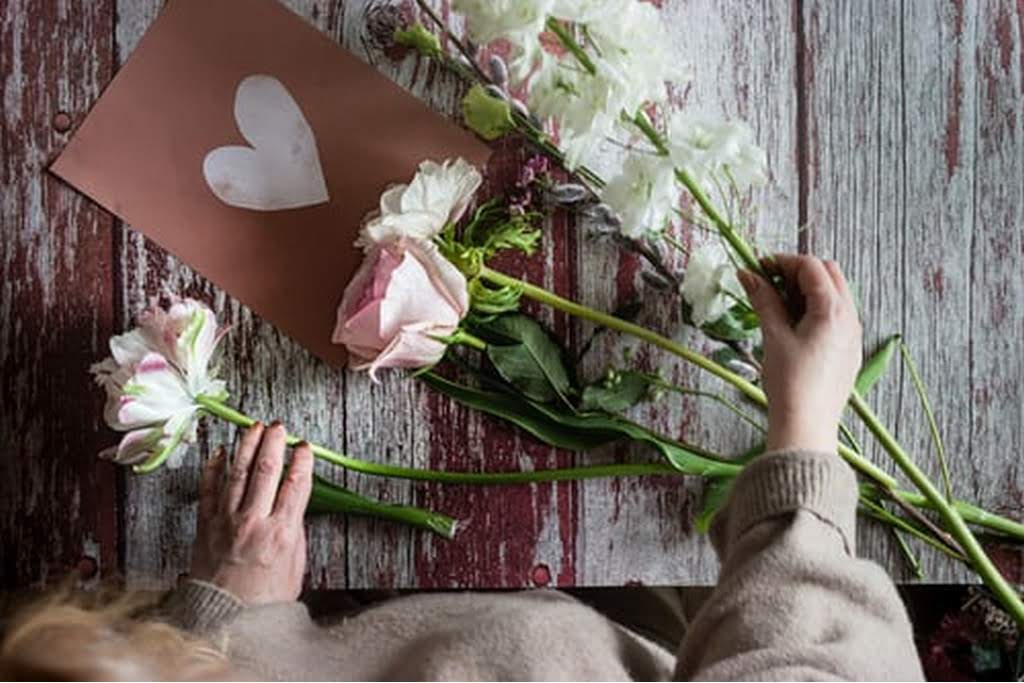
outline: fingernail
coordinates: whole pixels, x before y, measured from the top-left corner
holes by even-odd
[[[262,429],[264,425],[261,421],[257,420],[252,424],[251,428],[254,429]]]
[[[295,447],[298,448],[308,448],[311,446],[310,445],[307,441],[303,440],[299,442],[298,442]]]
[[[270,429],[278,428],[282,426],[282,423],[278,420],[274,420],[270,425]]]
[[[216,462],[221,460],[226,457],[226,449],[222,444],[215,449],[213,460]]]

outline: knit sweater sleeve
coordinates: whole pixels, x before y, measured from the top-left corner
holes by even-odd
[[[699,679],[722,680],[923,680],[908,617],[891,579],[877,564],[856,558],[854,544],[858,492],[853,471],[834,454],[795,451],[766,454],[746,468],[734,483],[727,506],[715,519],[711,537],[722,564],[718,586],[696,617],[680,647],[676,673],[679,680]]]
[[[233,594],[209,582],[192,579],[188,579],[181,583],[167,595],[158,608],[156,616],[176,627],[200,636],[206,636],[224,627],[242,612],[245,604]]]

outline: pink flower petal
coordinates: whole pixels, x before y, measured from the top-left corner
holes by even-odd
[[[384,368],[419,368],[431,365],[439,361],[443,356],[447,348],[445,344],[430,337],[424,329],[408,328],[399,332],[387,347],[371,362],[353,367],[358,370],[368,369],[372,380],[379,383],[377,372]]]
[[[144,428],[131,431],[125,434],[117,446],[107,449],[100,453],[100,457],[111,460],[119,464],[129,465],[136,464],[148,459],[163,437],[163,433],[160,427],[154,428]]]

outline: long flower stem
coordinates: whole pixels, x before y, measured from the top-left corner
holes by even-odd
[[[849,403],[879,441],[884,446],[898,466],[921,492],[931,506],[945,523],[949,531],[958,542],[974,568],[1019,625],[1024,626],[1024,602],[1016,591],[1008,583],[989,558],[955,506],[950,504],[889,432],[859,394],[854,390]]]
[[[754,402],[762,406],[767,406],[767,399],[763,391],[742,377],[701,354],[685,346],[643,327],[563,298],[549,291],[482,265],[478,273],[479,277],[501,286],[520,286],[525,296],[572,315],[641,339],[678,356],[729,383]],[[841,456],[853,467],[879,484],[890,488],[896,485],[895,479],[845,445],[839,444],[838,449]]]
[[[667,463],[631,463],[596,465],[557,469],[509,472],[459,472],[413,468],[371,462],[349,456],[316,444],[309,444],[316,457],[344,468],[365,474],[395,478],[456,484],[484,485],[489,484],[514,484],[591,479],[595,478],[679,474],[678,470]],[[256,423],[255,419],[217,400],[207,397],[199,397],[198,401],[206,412],[241,427],[248,427]],[[303,441],[299,436],[287,435],[287,443],[293,446]]]
[[[625,476],[683,476],[682,472],[666,463],[613,464],[528,472],[478,473],[435,471],[378,464],[356,459],[316,445],[311,445],[315,455],[333,464],[368,475],[472,485],[503,485]],[[965,520],[973,524],[1024,542],[1024,525],[986,511],[962,501],[954,501],[954,505]],[[214,399],[200,396],[199,401],[207,413],[242,427],[248,427],[255,423],[254,419]],[[916,507],[933,508],[932,502],[915,491],[893,490],[894,495]],[[718,468],[719,476],[735,476],[742,468],[737,464],[733,470]],[[288,436],[288,442],[293,445],[301,442],[296,436]],[[872,492],[862,490],[862,497]]]
[[[890,512],[880,505],[866,497],[862,496],[860,501],[869,516],[891,525],[907,533],[956,560],[966,563],[968,559],[946,544],[937,540],[909,521]]]
[[[416,507],[386,503],[365,497],[335,484],[319,476],[315,476],[308,511],[314,513],[340,513],[374,517],[409,525],[436,533],[449,539],[454,537],[457,525],[454,519],[446,515]]]

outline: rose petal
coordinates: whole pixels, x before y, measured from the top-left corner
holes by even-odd
[[[457,326],[461,313],[453,308],[448,293],[438,288],[432,275],[426,268],[434,265],[429,260],[418,258],[415,250],[409,249],[405,253],[401,264],[392,275],[386,295],[380,304],[380,338],[390,340],[402,327],[412,324],[427,324],[433,326]]]
[[[378,351],[387,345],[387,339],[381,336],[381,301],[377,300],[370,303],[336,328],[333,339],[334,343],[340,343],[348,347],[370,348]]]
[[[424,267],[437,291],[443,295],[454,310],[459,320],[465,316],[469,309],[469,298],[467,280],[459,269],[441,254],[437,246],[431,242],[410,242],[406,243],[406,248],[411,251]]]
[[[356,370],[368,369],[372,381],[379,382],[377,372],[384,368],[418,368],[431,365],[439,361],[445,353],[447,345],[434,339],[429,335],[445,336],[452,333],[453,329],[438,328],[430,331],[421,326],[410,326],[399,331],[388,346],[371,362],[355,366]]]

